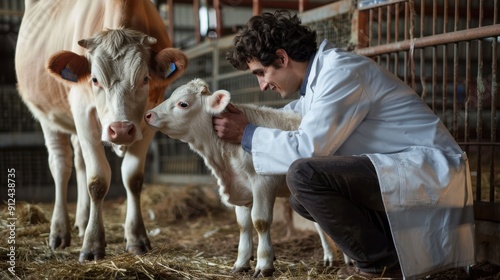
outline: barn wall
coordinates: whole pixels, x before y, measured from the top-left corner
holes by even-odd
[[[319,40],[328,39],[338,47],[348,49],[371,57],[415,89],[443,121],[463,148],[468,152],[473,178],[478,240],[478,258],[490,259],[497,254],[490,250],[499,247],[500,198],[500,156],[498,123],[500,102],[498,96],[498,59],[500,35],[499,12],[500,0],[458,0],[436,1],[431,0],[413,1],[396,0],[382,1],[360,1],[342,0],[300,14],[303,22],[318,32]],[[18,170],[18,199],[30,201],[53,201],[53,183],[48,169],[47,156],[40,128],[18,96],[15,87],[14,59],[15,43],[24,5],[22,0],[1,0],[0,6],[0,112],[2,119],[0,123],[0,170],[11,168]],[[232,92],[234,102],[259,104],[280,107],[286,103],[279,95],[269,92],[261,92],[255,78],[249,73],[234,70],[225,60],[224,56],[231,44],[232,36],[206,40],[200,44],[194,44],[193,12],[190,5],[176,3],[174,44],[178,47],[192,46],[185,50],[190,59],[190,66],[186,74],[166,91],[165,98],[178,86],[194,78],[203,78],[215,89],[223,88]],[[152,144],[146,168],[146,182],[215,182],[202,160],[183,143],[157,133]],[[230,27],[242,24],[252,15],[249,7],[226,7],[223,21]],[[120,159],[108,151],[114,175],[109,197],[124,195],[119,173]],[[69,188],[69,200],[76,199],[76,183],[73,175]],[[6,192],[0,192],[0,200],[6,200]],[[0,178],[5,182],[6,173],[1,171]],[[379,3],[373,7],[369,3]]]

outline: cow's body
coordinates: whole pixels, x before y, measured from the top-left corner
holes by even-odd
[[[252,256],[252,234],[254,226],[258,234],[259,240],[257,251],[257,262],[254,276],[271,276],[274,271],[273,261],[274,255],[270,237],[270,227],[272,223],[273,207],[276,197],[286,197],[290,195],[284,175],[276,176],[264,176],[256,174],[250,155],[239,146],[225,142],[218,138],[212,125],[212,116],[223,111],[229,102],[229,93],[225,91],[218,91],[211,94],[206,83],[199,79],[195,79],[186,85],[182,86],[174,91],[171,97],[145,115],[147,123],[172,138],[181,140],[188,143],[192,149],[202,157],[218,181],[219,191],[223,202],[230,206],[235,206],[237,221],[240,227],[240,237],[238,251],[238,257],[234,265],[234,272],[250,270],[250,260]],[[246,116],[250,122],[256,125],[292,131],[298,127],[301,119],[298,115],[280,110],[248,104],[236,105]],[[318,228],[323,243],[325,264],[332,263],[333,259],[333,252],[320,228]]]
[[[56,195],[49,242],[50,248],[67,247],[70,243],[70,227],[66,204],[66,188],[72,169],[72,154],[69,134],[74,148],[74,158],[78,184],[78,202],[75,223],[83,242],[80,260],[96,259],[104,257],[105,238],[102,217],[102,203],[110,185],[111,171],[105,155],[103,142],[112,145],[116,153],[124,157],[121,170],[128,198],[125,231],[128,251],[137,254],[142,253],[150,248],[149,242],[141,215],[139,199],[144,175],[144,164],[149,144],[154,134],[142,121],[143,112],[162,101],[165,88],[181,74],[187,65],[187,58],[180,52],[170,48],[171,44],[162,21],[150,0],[124,1],[113,0],[105,1],[61,0],[27,1],[16,49],[16,69],[20,95],[41,125],[49,155],[49,166],[56,185]],[[169,72],[168,67],[174,68],[171,63],[175,63],[177,71]]]

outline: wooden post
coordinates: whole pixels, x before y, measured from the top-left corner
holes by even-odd
[[[168,32],[170,39],[173,44],[174,41],[174,11],[173,13],[174,5],[173,0],[167,0],[168,16]]]
[[[299,5],[298,9],[299,13],[301,13],[305,11],[306,7],[309,3],[309,0],[299,0]]]
[[[200,4],[199,0],[193,0],[193,13],[194,25],[195,41],[196,43],[200,43],[202,39],[201,37],[200,24],[199,11],[200,13]]]
[[[253,14],[254,16],[259,15],[262,13],[262,0],[253,0],[252,2],[252,6]]]
[[[216,29],[217,37],[220,38],[224,35],[223,32],[223,22],[222,17],[221,4],[219,0],[213,0],[213,5],[215,10],[216,18]]]

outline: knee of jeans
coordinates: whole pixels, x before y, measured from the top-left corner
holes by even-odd
[[[295,190],[296,183],[302,181],[302,179],[305,174],[304,175],[304,170],[307,169],[307,161],[303,159],[298,159],[291,164],[288,171],[286,175],[286,181],[291,191]]]
[[[291,208],[298,214],[304,218],[309,220],[314,221],[314,220],[307,210],[303,207],[297,199],[292,195],[293,196],[290,196],[289,200]]]

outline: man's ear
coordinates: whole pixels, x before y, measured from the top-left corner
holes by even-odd
[[[229,104],[230,100],[230,94],[228,91],[224,90],[217,90],[219,91],[215,91],[212,95],[208,96],[207,101],[207,109],[209,113],[216,114],[221,113],[226,107]]]
[[[286,66],[289,62],[289,58],[290,59],[287,53],[284,49],[278,49],[277,51],[276,49],[276,54],[278,57],[278,59],[282,66]]]
[[[47,62],[47,68],[50,74],[59,81],[66,83],[76,83],[84,81],[87,81],[90,75],[90,70],[89,63],[86,57],[77,54],[69,51],[61,51],[51,56]]]

